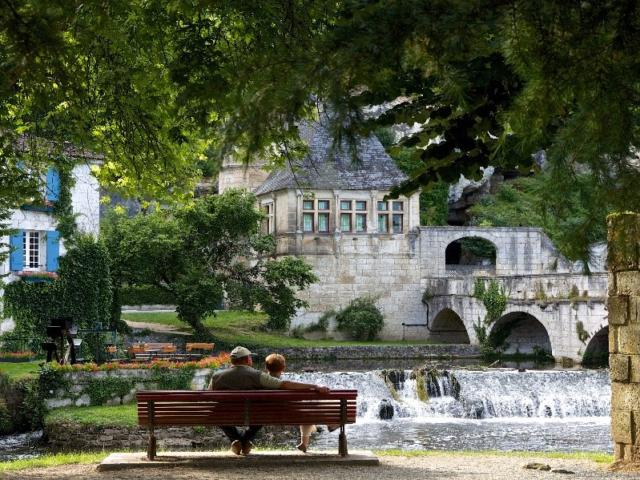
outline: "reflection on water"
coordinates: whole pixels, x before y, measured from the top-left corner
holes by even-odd
[[[610,435],[610,421],[608,417],[588,418],[557,419],[498,419],[474,420],[446,419],[442,418],[416,421],[409,419],[401,419],[391,422],[379,421],[375,422],[362,422],[347,426],[347,436],[351,448],[389,449],[467,450],[538,451],[587,451],[612,452],[613,448]],[[314,448],[334,450],[337,446],[337,434],[324,431],[314,441]]]

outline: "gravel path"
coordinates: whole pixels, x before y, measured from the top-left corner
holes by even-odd
[[[140,322],[129,320],[125,320],[129,327],[133,329],[146,329],[158,333],[178,335],[191,336],[192,334],[179,329],[178,327],[171,325],[147,322]]]
[[[446,454],[421,457],[381,457],[381,465],[376,467],[321,466],[259,467],[232,467],[215,470],[184,468],[140,469],[118,472],[96,472],[96,465],[71,465],[9,473],[3,478],[10,479],[62,479],[66,480],[93,479],[107,480],[116,479],[156,480],[161,479],[194,480],[244,480],[248,479],[263,480],[296,480],[306,478],[317,480],[432,480],[440,479],[455,480],[514,480],[545,479],[554,480],[563,478],[574,479],[640,479],[640,473],[615,473],[607,471],[608,466],[585,460],[567,460],[531,457],[481,456],[447,455]],[[550,465],[552,469],[565,469],[575,473],[567,474],[523,469],[524,465],[531,462],[538,462]]]

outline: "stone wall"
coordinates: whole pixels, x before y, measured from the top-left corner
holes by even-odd
[[[108,405],[118,405],[122,403],[129,403],[135,401],[135,395],[137,391],[158,389],[158,385],[153,382],[154,371],[150,369],[121,369],[110,371],[65,373],[62,382],[65,386],[49,392],[45,402],[46,407],[50,409],[71,406],[87,406],[91,404],[91,400],[87,391],[89,383],[93,380],[115,377],[136,381],[130,391],[121,398],[115,394],[104,403]],[[196,369],[191,382],[191,390],[201,390],[205,388],[207,379],[213,369]]]
[[[297,359],[318,360],[329,359],[333,360],[378,359],[410,359],[471,358],[480,355],[479,348],[471,345],[399,345],[397,346],[349,346],[309,348],[296,348],[278,349],[278,353],[283,354],[286,358]],[[264,349],[254,352],[260,357],[264,357],[273,351]]]
[[[133,426],[96,426],[67,422],[50,422],[45,425],[44,434],[47,443],[47,447],[54,451],[134,450],[144,450],[148,443],[148,432],[145,427]],[[198,426],[196,427],[156,427],[155,433],[159,450],[185,450],[204,449],[209,450],[229,448],[229,441],[219,428]],[[299,434],[296,427],[265,427],[259,434],[255,442],[258,447],[263,447],[275,444],[281,446],[288,445],[294,450]]]
[[[626,213],[609,216],[609,267],[610,271],[608,309],[609,333],[610,368],[612,384],[612,433],[615,444],[615,460],[623,462],[640,462],[640,214]]]

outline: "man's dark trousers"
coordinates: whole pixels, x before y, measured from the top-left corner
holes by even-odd
[[[250,426],[244,433],[240,433],[237,427],[233,426],[226,426],[220,427],[226,435],[231,441],[239,440],[244,445],[248,442],[252,441],[256,437],[257,433],[261,430],[262,426],[261,425],[257,426]]]

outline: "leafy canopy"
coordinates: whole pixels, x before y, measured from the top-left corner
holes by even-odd
[[[58,142],[67,140],[106,154],[100,177],[124,191],[174,197],[187,190],[196,164],[212,153],[238,155],[247,160],[258,157],[284,162],[292,152],[300,152],[296,121],[314,116],[319,104],[329,105],[334,115],[334,132],[338,139],[401,123],[415,128],[393,148],[409,148],[419,166],[395,194],[410,192],[437,180],[452,182],[462,173],[473,178],[487,165],[528,170],[534,167],[531,154],[544,148],[557,171],[555,190],[572,192],[577,177],[587,169],[605,199],[618,209],[640,209],[639,176],[634,147],[638,145],[640,8],[635,1],[551,0],[401,0],[359,1],[301,0],[223,1],[185,0],[78,1],[8,0],[0,4],[0,127],[3,132],[0,155],[8,159],[26,155],[12,151],[18,135],[41,136]],[[371,117],[363,114],[370,105],[386,105]]]

